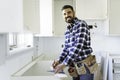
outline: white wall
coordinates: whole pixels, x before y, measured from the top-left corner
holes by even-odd
[[[39,39],[39,43],[36,45],[39,45],[38,49],[39,47],[38,51],[38,55],[43,54],[47,55],[46,56],[46,57],[43,58],[50,59],[54,59],[58,58],[58,57],[60,54],[62,50],[62,49],[61,45],[64,44],[64,38],[62,37],[41,37]]]
[[[92,42],[91,41],[94,52],[95,51],[101,51],[111,53],[115,54],[113,53],[119,53],[120,51],[119,43],[120,45],[119,41],[120,43],[120,36],[112,36],[106,35],[106,29],[105,31],[106,27],[107,27],[105,21],[107,20],[91,20],[93,21],[88,20],[88,22],[87,20],[88,24],[92,24],[96,23],[98,27],[93,29],[92,31],[91,29],[91,33],[92,37],[91,36]]]

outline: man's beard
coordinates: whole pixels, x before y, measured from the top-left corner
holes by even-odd
[[[66,19],[66,22],[69,23],[73,23],[73,17],[68,16]]]

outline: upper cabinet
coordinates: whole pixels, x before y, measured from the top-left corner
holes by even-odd
[[[107,17],[107,0],[76,0],[76,16],[81,19],[106,19]]]
[[[120,22],[120,9],[119,11],[120,4],[120,0],[0,0],[0,33],[9,32],[24,32],[28,31],[34,33],[38,33],[42,36],[63,36],[66,29],[66,24],[63,18],[61,10],[62,6],[68,4],[73,6],[75,10],[76,14],[76,16],[80,19],[92,19],[99,20],[103,19],[108,21],[106,21],[108,24],[108,28],[107,30],[110,35],[120,35],[120,26],[119,28]]]
[[[53,0],[39,0],[40,2],[40,6],[39,4],[40,10],[40,35],[43,36],[52,36],[52,26],[53,24],[52,25],[53,21],[52,17],[53,13],[52,15],[53,8],[52,4],[53,6]]]
[[[108,24],[109,26],[107,30],[108,30],[108,34],[111,35],[118,35],[116,36],[120,35],[120,8],[119,10],[120,4],[120,0],[108,0]]]
[[[63,18],[61,9],[63,6],[64,5],[69,4],[75,6],[74,3],[76,2],[73,0],[40,0],[40,34],[36,35],[37,36],[63,36],[66,29],[66,24]]]
[[[40,13],[39,6],[39,0],[0,0],[0,33],[7,32],[27,32],[25,31],[33,32],[35,33],[40,32],[40,22],[39,18],[40,20],[39,13]]]
[[[23,22],[22,11],[22,7],[21,3],[22,5],[22,0],[0,0],[0,33],[7,32],[19,32],[23,31]]]
[[[23,0],[23,21],[24,31],[28,31],[34,33],[40,33],[40,0]]]

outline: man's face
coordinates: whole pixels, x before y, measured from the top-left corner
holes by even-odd
[[[73,12],[71,9],[72,8],[68,8],[66,9],[65,9],[62,11],[63,17],[67,23],[72,23],[75,16],[74,10]]]

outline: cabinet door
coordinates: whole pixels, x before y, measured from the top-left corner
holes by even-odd
[[[40,34],[43,36],[51,36],[52,34],[52,1],[54,0],[40,0]]]
[[[83,19],[105,19],[107,16],[106,17],[107,13],[107,0],[76,0],[76,16],[77,14],[78,18]]]
[[[22,0],[0,0],[0,32],[19,32],[23,31],[23,23],[22,8]]]
[[[23,20],[24,24],[25,30],[28,31],[35,33],[39,33],[40,31],[40,7],[39,3],[40,5],[39,0],[23,0],[23,16],[24,20],[23,18],[24,22]]]
[[[120,4],[120,0],[109,0],[109,4],[108,2],[109,6],[108,5],[109,14],[109,34],[112,35],[120,35],[120,8],[119,10]]]

